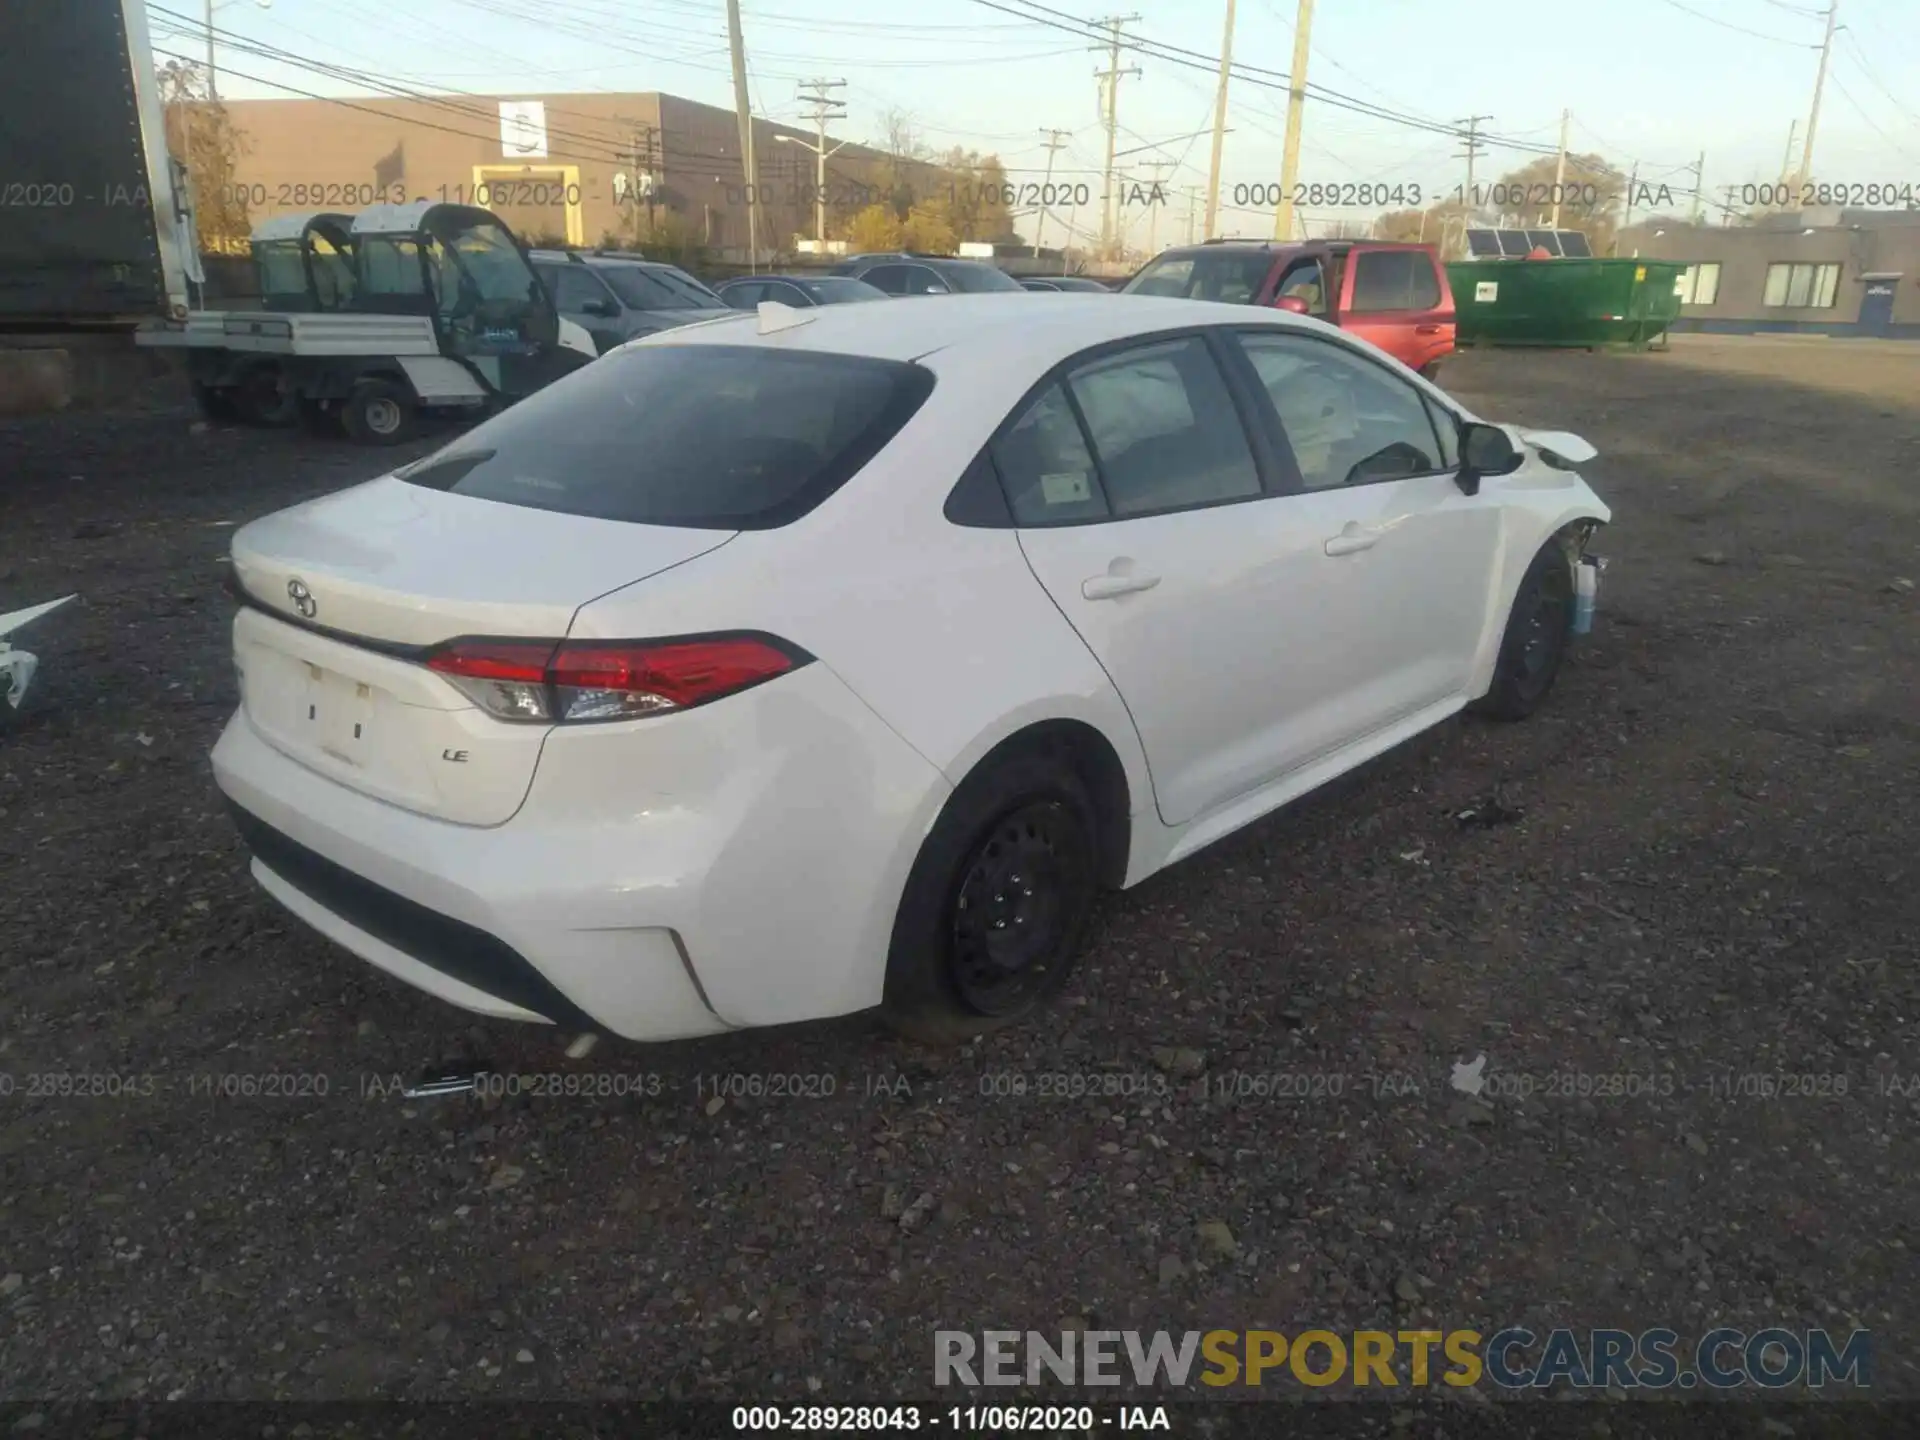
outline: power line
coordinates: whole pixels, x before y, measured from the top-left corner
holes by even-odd
[[[1379,106],[1309,82],[1305,88],[1309,97],[1324,105],[1432,133],[1453,134],[1451,128],[1440,122]],[[1123,46],[1148,57],[1217,77],[1221,57],[1134,35],[1123,42]],[[1020,10],[998,0],[971,0],[987,8],[1097,39],[1105,38],[1092,27],[1093,23],[1030,0],[1014,0],[1028,9]],[[1290,91],[1290,79],[1284,72],[1232,61],[1230,70],[1235,79],[1272,91]],[[1528,143],[1502,136],[1485,135],[1480,138],[1488,146],[1538,154],[1556,154],[1553,146]],[[1058,19],[1044,19],[1033,11]]]
[[[1747,28],[1691,8],[1677,0],[1662,0],[1662,2],[1693,17],[1744,35],[1798,48],[1820,48],[1752,30]]]

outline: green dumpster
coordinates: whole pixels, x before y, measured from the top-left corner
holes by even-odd
[[[1644,259],[1472,259],[1447,265],[1456,311],[1456,344],[1568,346],[1626,345],[1643,348],[1662,335],[1680,314],[1679,282],[1685,268],[1682,263]]]

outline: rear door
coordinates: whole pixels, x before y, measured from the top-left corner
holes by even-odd
[[[1341,281],[1340,326],[1417,371],[1453,350],[1454,326],[1450,296],[1432,254],[1422,248],[1354,246],[1347,256]]]
[[[1132,717],[1148,760],[1157,808],[1167,825],[1182,824],[1253,789],[1274,774],[1297,694],[1314,692],[1315,676],[1296,670],[1297,640],[1327,623],[1287,588],[1302,572],[1281,567],[1289,516],[1268,493],[1271,451],[1245,424],[1251,397],[1234,391],[1209,340],[1198,333],[1101,351],[1044,388],[996,438],[991,448],[1030,567],[1113,681]]]

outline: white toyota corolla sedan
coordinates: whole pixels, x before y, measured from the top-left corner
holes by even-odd
[[[1572,468],[1595,453],[1575,436],[1483,424],[1438,389],[1337,328],[1282,312],[1146,297],[1020,295],[739,313],[633,342],[392,474],[245,525],[232,542],[241,702],[212,757],[263,888],[312,927],[396,977],[475,1012],[653,1041],[883,1008],[907,1034],[952,1039],[1010,1021],[1067,981],[1099,888],[1130,886],[1464,708],[1519,719],[1545,698],[1598,577],[1586,544],[1610,513]]]

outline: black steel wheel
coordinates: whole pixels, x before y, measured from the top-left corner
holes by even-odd
[[[1099,886],[1098,825],[1089,795],[1071,766],[1046,754],[1029,753],[992,761],[957,788],[916,858],[898,909],[888,962],[884,1010],[887,1021],[902,1034],[931,1043],[955,1043],[1011,1023],[1058,993],[1072,976]]]
[[[1570,642],[1574,612],[1573,570],[1564,548],[1552,541],[1535,556],[1516,593],[1497,662],[1492,687],[1476,708],[1495,719],[1518,720],[1531,716],[1553,687]]]
[[[956,993],[968,1008],[984,1017],[1016,1013],[1028,1008],[1044,990],[1080,892],[1089,888],[1092,855],[1076,815],[1061,801],[1049,800],[1027,805],[994,825],[966,862],[952,905],[948,963]]]

